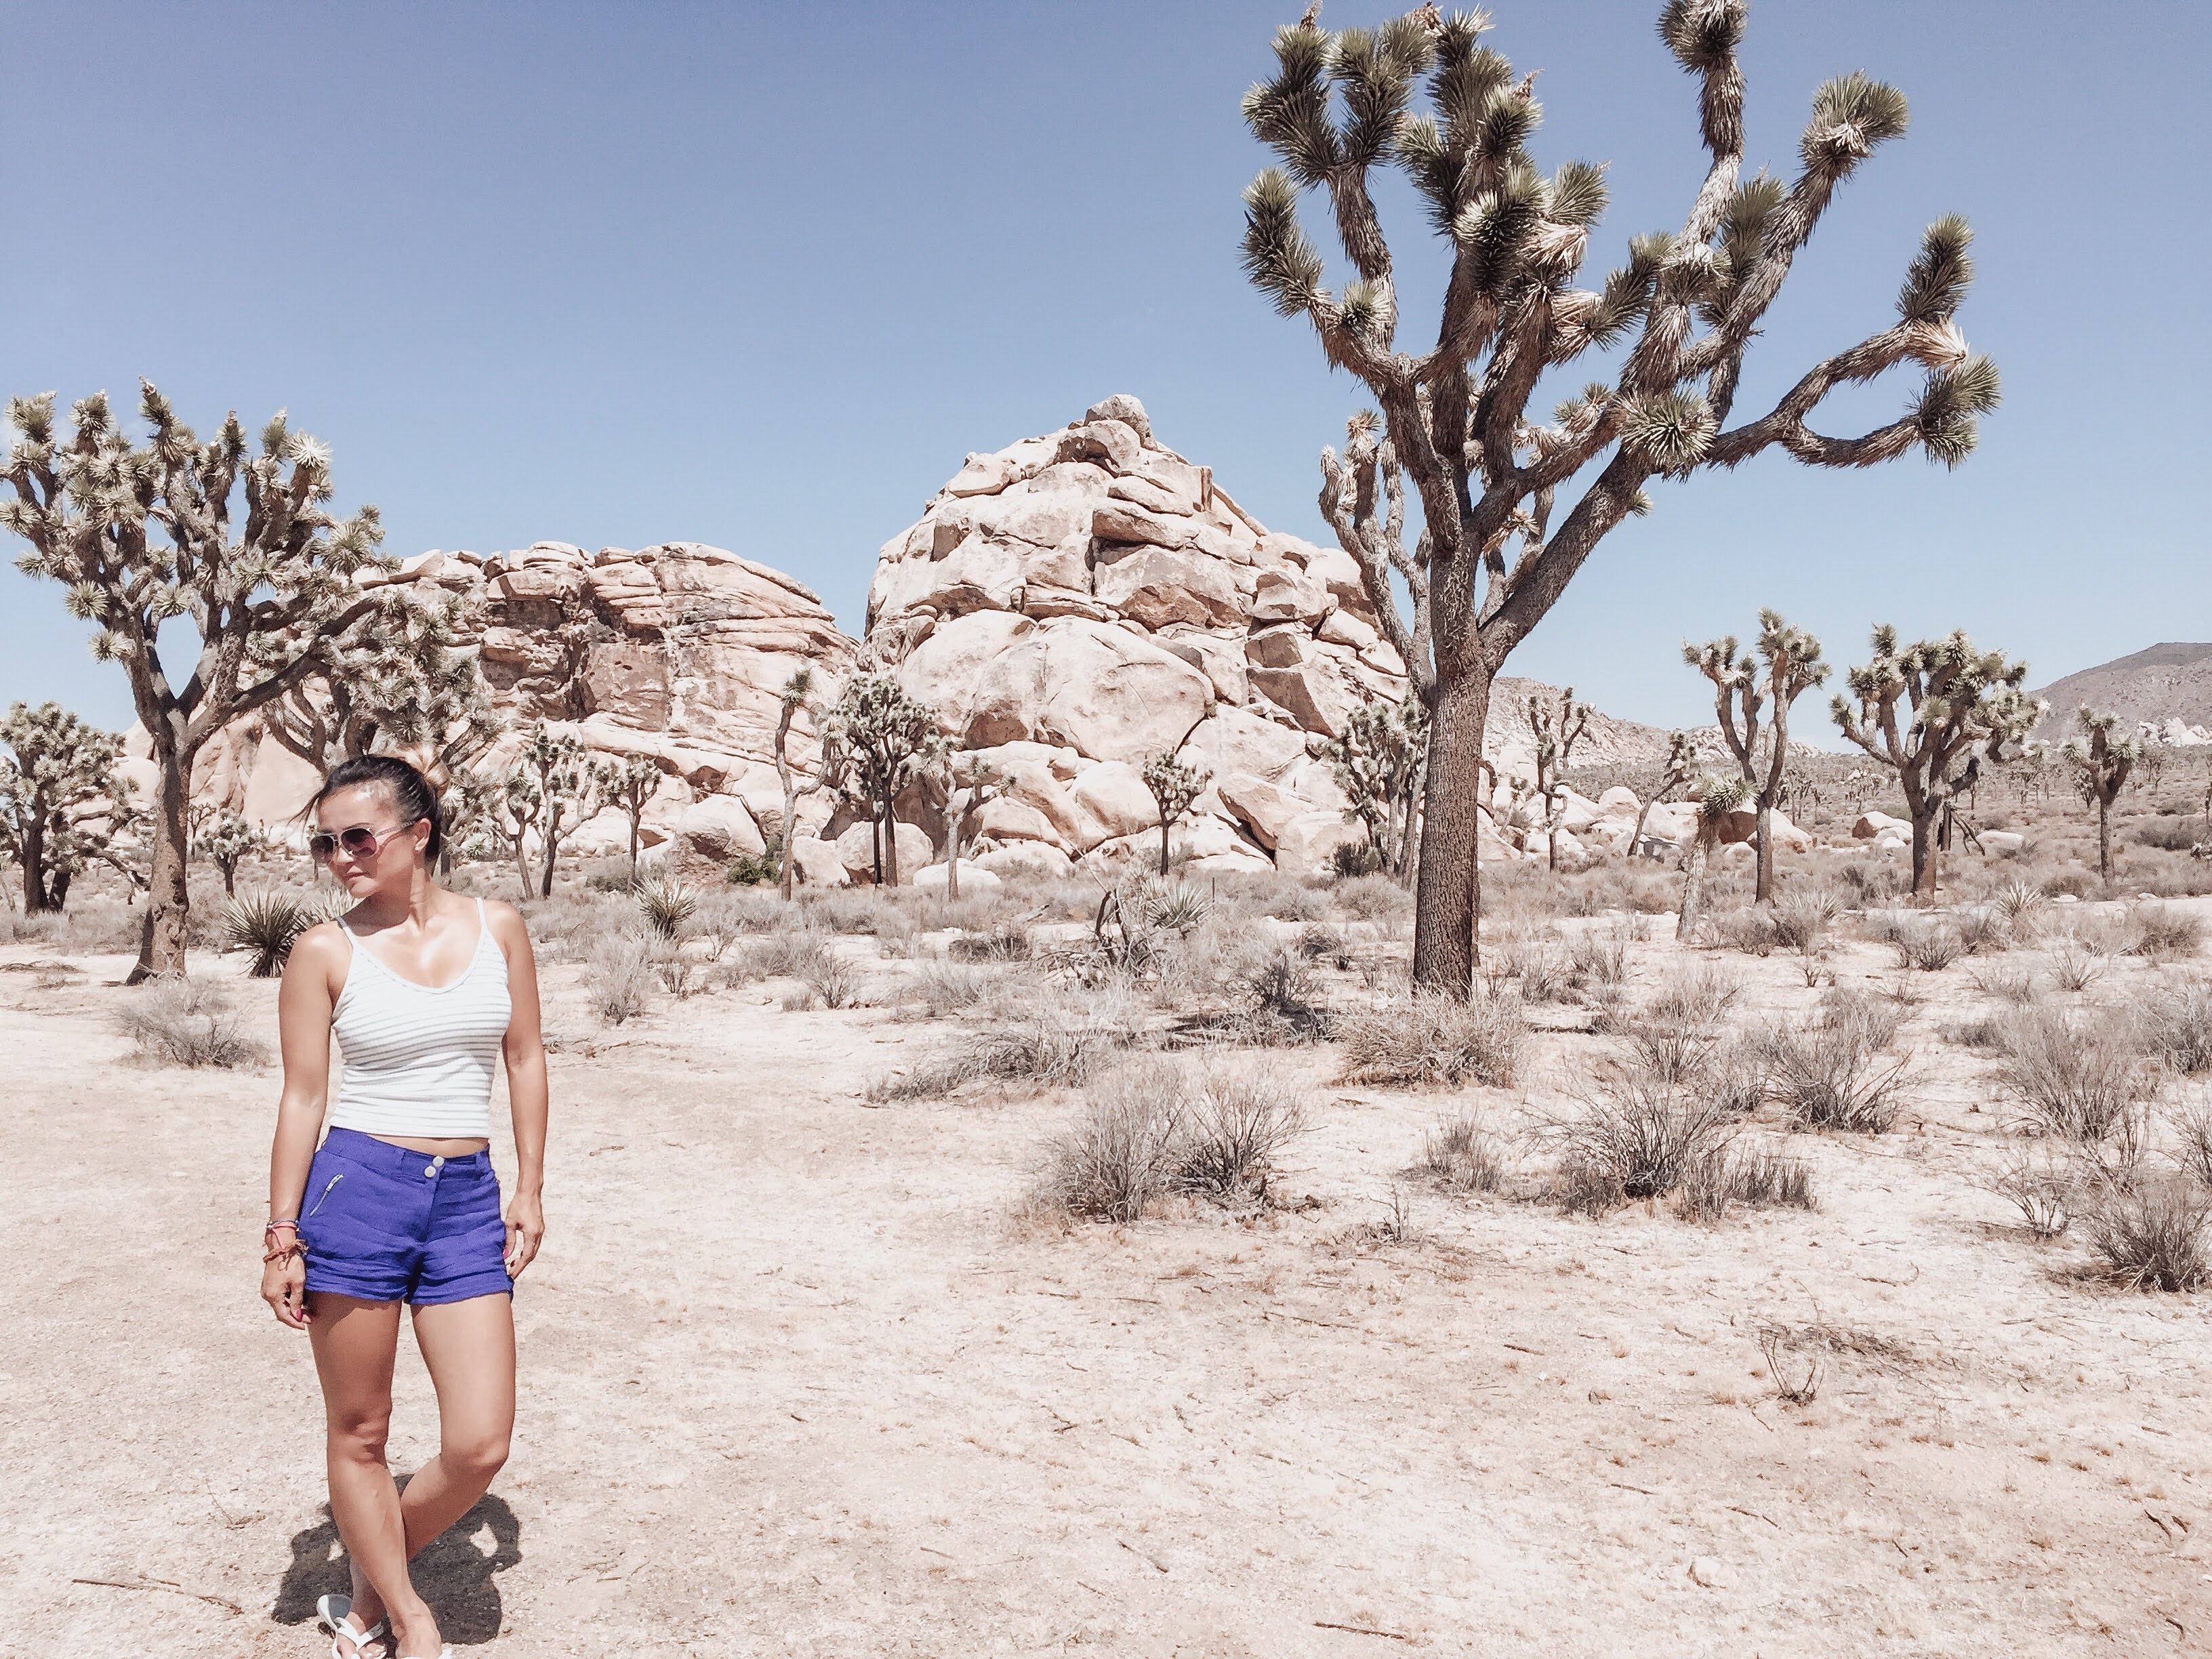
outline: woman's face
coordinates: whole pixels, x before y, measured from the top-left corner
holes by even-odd
[[[315,815],[318,831],[335,842],[323,861],[352,898],[362,899],[379,890],[404,891],[411,884],[430,830],[427,819],[404,825],[390,791],[370,784],[336,790],[319,804]],[[373,851],[364,848],[364,830],[374,843]]]

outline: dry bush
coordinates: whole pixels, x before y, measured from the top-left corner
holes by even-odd
[[[2000,953],[2012,948],[2013,940],[2010,928],[2001,912],[1993,908],[1977,907],[1957,911],[1952,921],[1964,954],[1971,956]]]
[[[1996,1015],[1984,1013],[1969,1017],[1965,1020],[1946,1024],[1939,1029],[1943,1040],[1955,1046],[1978,1050],[1996,1050],[2004,1046],[2003,1024]]]
[[[1613,987],[1621,985],[1626,978],[1628,936],[1625,929],[1616,927],[1604,933],[1585,932],[1575,935],[1569,944],[1570,972],[1577,987]]]
[[[581,981],[588,1004],[604,1024],[616,1026],[647,1012],[654,972],[653,952],[646,940],[627,933],[603,935],[590,949]]]
[[[1491,1086],[1509,1087],[1514,1083],[1528,1032],[1522,1000],[1509,992],[1480,989],[1468,1000],[1419,989],[1340,1017],[1339,1034],[1344,1077],[1346,1081],[1393,1085],[1458,1085],[1468,1079]]]
[[[2049,955],[2049,968],[2053,982],[2058,988],[2073,993],[2082,992],[2102,975],[2106,965],[2099,957],[2083,947],[2078,941],[2069,939],[2061,942]]]
[[[2025,879],[2014,877],[1998,889],[1991,901],[2016,939],[2033,938],[2040,930],[2049,908],[2048,897],[2039,885]]]
[[[1506,1164],[1478,1113],[1464,1110],[1443,1117],[1425,1139],[1420,1166],[1450,1188],[1463,1192],[1495,1192],[1503,1183]]]
[[[1844,862],[1837,873],[1850,890],[1855,907],[1862,909],[1898,897],[1902,887],[1899,869],[1887,860],[1871,858],[1857,858]]]
[[[2201,1097],[2179,1103],[2170,1114],[2178,1144],[2172,1157],[2179,1165],[2209,1189],[2212,1189],[2212,1103]]]
[[[1977,990],[1999,1001],[2017,1006],[2029,1003],[2034,997],[2034,980],[2032,972],[2023,969],[1993,969],[1968,975]]]
[[[1808,1024],[1782,1022],[1758,1039],[1769,1091],[1784,1104],[1801,1127],[1881,1133],[1893,1127],[1902,1108],[1909,1057],[1881,1064],[1878,1028],[1866,1020],[1849,1017]]]
[[[1774,906],[1771,914],[1777,943],[1784,947],[1802,951],[1818,945],[1843,911],[1844,896],[1830,888],[1808,888],[1792,891]]]
[[[1296,939],[1295,948],[1300,957],[1309,961],[1328,961],[1340,971],[1350,971],[1353,965],[1352,946],[1346,936],[1333,926],[1321,923],[1308,923],[1301,928]]]
[[[1625,1064],[1633,1072],[1650,1077],[1655,1082],[1668,1086],[1676,1085],[1705,1071],[1719,1041],[1719,1033],[1710,1027],[1646,1020],[1637,1022],[1622,1034],[1626,1052]]]
[[[880,1079],[868,1090],[868,1099],[879,1102],[943,1097],[973,1082],[994,1080],[1042,1088],[1082,1085],[1115,1054],[1127,1048],[1140,1034],[1135,1004],[1127,995],[1112,991],[1072,994],[1051,988],[1036,994],[994,1025],[960,1035],[945,1049],[908,1073]]]
[[[1810,1165],[1771,1145],[1760,1145],[1747,1150],[1739,1147],[1730,1167],[1725,1194],[1730,1200],[1753,1207],[1790,1207],[1808,1209],[1816,1207]]]
[[[915,922],[884,890],[872,888],[848,889],[805,890],[801,901],[807,927],[818,927],[839,934],[870,934],[880,939],[902,939],[915,932]]]
[[[741,937],[766,929],[771,923],[781,900],[726,888],[700,895],[692,921],[692,931],[707,942],[709,961],[720,962]]]
[[[781,1006],[787,1012],[820,1008],[842,1009],[864,1005],[866,999],[866,974],[850,959],[826,945],[795,969],[793,975],[799,981],[799,988],[785,994]]]
[[[771,933],[748,941],[726,959],[722,972],[726,985],[735,988],[772,977],[800,977],[833,954],[826,936],[811,929]]]
[[[2212,1190],[2185,1173],[2137,1170],[2106,1175],[2089,1183],[2079,1221],[2090,1249],[2110,1277],[2135,1289],[2173,1291],[2192,1291],[2212,1279],[2212,1255],[2208,1255],[2206,1230],[2212,1218]]]
[[[2192,1077],[2212,1070],[2212,987],[2198,981],[2152,995],[2142,1005],[2141,1018],[2145,1046],[2176,1073]]]
[[[2074,1213],[2081,1185],[2081,1174],[2071,1156],[2045,1146],[2014,1150],[1987,1185],[1990,1191],[2013,1202],[2021,1211],[2028,1230],[2038,1238],[2055,1238],[2065,1231]]]
[[[1245,1056],[1204,1054],[1184,1068],[1186,1087],[1176,1168],[1177,1184],[1218,1200],[1266,1201],[1277,1155],[1309,1127],[1294,1085],[1278,1070]]]
[[[1860,1032],[1868,1044],[1875,1050],[1887,1050],[1894,1043],[1912,1004],[1901,997],[1840,986],[1823,994],[1815,1014],[1815,1024],[1824,1029],[1850,1029]]]
[[[1702,961],[1675,968],[1663,978],[1643,1012],[1645,1018],[1656,1022],[1702,1028],[1717,1024],[1741,993],[1741,981],[1717,962]]]
[[[1578,1091],[1572,1111],[1547,1118],[1539,1133],[1559,1147],[1559,1167],[1573,1200],[1565,1206],[1583,1211],[1593,1208],[1609,1188],[1628,1200],[1663,1197],[1683,1187],[1711,1159],[1725,1157],[1735,1121],[1717,1106],[1624,1064],[1592,1080]]]
[[[908,998],[922,1005],[929,1018],[938,1018],[972,1006],[1000,981],[999,973],[971,963],[945,961],[927,963],[907,987]]]
[[[1260,1043],[1300,1043],[1325,1039],[1333,1026],[1332,1014],[1322,997],[1311,963],[1289,948],[1272,943],[1255,945],[1241,954],[1231,969],[1228,988],[1235,1008],[1231,1024],[1241,1040]]]
[[[1152,1204],[1170,1191],[1182,1133],[1182,1083],[1171,1061],[1157,1057],[1115,1068],[1089,1088],[1076,1121],[1049,1149],[1042,1184],[1046,1201],[1073,1214],[1124,1224],[1139,1220]]]
[[[1026,925],[1010,921],[1002,922],[987,933],[959,937],[949,941],[945,952],[950,960],[972,962],[1006,962],[1028,960],[1031,954],[1031,941]]]
[[[1283,921],[1297,923],[1327,921],[1330,917],[1330,903],[1327,892],[1297,884],[1279,879],[1264,896],[1260,908],[1261,914]]]
[[[1890,941],[1898,953],[1899,966],[1925,972],[1937,972],[1948,968],[1966,951],[1966,943],[1956,928],[1946,922],[1937,922],[1910,918],[1896,929],[1895,935]]]
[[[114,1017],[117,1029],[135,1044],[143,1060],[191,1067],[210,1066],[228,1069],[267,1062],[267,1047],[247,1034],[245,1021],[228,988],[216,982],[184,977],[154,981],[130,993]]]
[[[1349,918],[1380,924],[1409,921],[1413,912],[1413,894],[1392,878],[1378,875],[1364,875],[1340,882],[1333,890],[1336,907]]]
[[[1778,1395],[1786,1403],[1800,1407],[1811,1404],[1816,1398],[1825,1377],[1825,1345],[1780,1325],[1763,1326],[1758,1338],[1762,1358]]]
[[[1519,981],[1521,1000],[1528,1004],[1565,1000],[1572,990],[1571,964],[1556,933],[1533,933],[1516,930],[1504,933],[1491,954],[1486,976],[1491,980],[1514,979]]]
[[[2024,1008],[2007,1019],[2003,1033],[2004,1060],[1999,1072],[2004,1088],[2021,1106],[2029,1130],[2087,1147],[2100,1146],[2110,1139],[2121,1158],[2130,1162],[2144,1135],[2143,1105],[2155,1087],[2155,1079],[2135,1049],[2124,1024],[2108,1016],[2075,1017],[2060,1009]]]
[[[2137,906],[2130,915],[2131,937],[2125,948],[2129,954],[2155,961],[2172,961],[2195,957],[2203,949],[2205,930],[2203,921],[2196,914],[2171,904],[2147,903]]]
[[[1713,944],[1763,958],[1769,956],[1783,941],[1772,910],[1761,907],[1748,906],[1714,914],[1711,918]]]

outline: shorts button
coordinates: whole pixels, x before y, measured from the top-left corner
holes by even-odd
[[[434,1177],[437,1173],[437,1165],[434,1164],[424,1167],[422,1173],[425,1177]]]

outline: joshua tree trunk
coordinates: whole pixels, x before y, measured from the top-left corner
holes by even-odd
[[[152,823],[152,853],[149,882],[149,909],[143,927],[140,957],[127,978],[136,984],[149,977],[181,975],[185,972],[189,896],[186,859],[189,761],[180,763],[173,748],[167,748],[157,736],[155,754],[159,779]]]
[[[1158,873],[1164,880],[1170,874],[1170,826],[1164,818],[1160,827],[1160,845]]]
[[[1685,859],[1685,884],[1675,937],[1678,943],[1689,942],[1703,914],[1703,883],[1714,837],[1701,825]]]
[[[1772,805],[1763,794],[1757,804],[1756,815],[1757,852],[1755,902],[1763,903],[1771,900],[1773,878],[1773,853],[1771,830]]]
[[[2100,793],[2099,799],[2099,869],[2100,880],[2109,882],[2111,876],[2109,822],[2109,803]]]
[[[1931,804],[1916,803],[1912,805],[1912,839],[1911,842],[1912,892],[1915,896],[1933,899],[1937,890],[1937,855],[1935,832],[1940,808]]]
[[[1479,959],[1476,929],[1480,884],[1477,852],[1484,734],[1493,670],[1476,657],[1455,679],[1440,684],[1430,729],[1430,744],[1419,843],[1413,982],[1465,997]]]
[[[882,854],[879,880],[894,889],[901,883],[896,831],[898,824],[892,801],[887,799],[884,804],[884,813],[880,833]]]
[[[23,906],[26,914],[37,914],[58,906],[51,905],[45,879],[45,841],[43,817],[27,814],[23,825],[21,858],[24,898]]]

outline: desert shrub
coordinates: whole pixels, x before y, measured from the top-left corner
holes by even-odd
[[[2058,866],[2044,874],[2039,883],[2040,890],[2046,899],[2056,899],[2062,896],[2081,897],[2090,893],[2097,885],[2097,878],[2092,871],[2069,865]]]
[[[1996,1050],[2003,1047],[2004,1036],[2002,1021],[1995,1015],[1984,1013],[1972,1016],[1963,1020],[1947,1024],[1940,1028],[1940,1034],[1944,1041],[1958,1047],[1978,1050]]]
[[[2155,961],[2172,961],[2196,956],[2202,949],[2205,932],[2203,921],[2196,914],[2172,904],[2144,903],[2134,908],[2130,919],[2132,937],[2126,946],[2127,953]]]
[[[780,884],[781,877],[781,839],[780,835],[769,837],[763,851],[758,854],[742,854],[725,866],[724,878],[726,885],[750,887]]]
[[[1680,1084],[1706,1069],[1720,1036],[1712,1027],[1648,1019],[1631,1023],[1622,1035],[1626,1053],[1624,1064],[1668,1087]]]
[[[1319,992],[1313,967],[1302,955],[1281,945],[1268,943],[1250,946],[1233,964],[1229,988],[1236,1009],[1236,1027],[1245,1040],[1265,1042],[1305,1042],[1326,1037],[1333,1024],[1330,1012]]]
[[[1626,1199],[1664,1197],[1694,1177],[1711,1182],[1707,1161],[1725,1157],[1735,1121],[1714,1104],[1625,1066],[1601,1075],[1584,1088],[1570,1113],[1548,1119],[1541,1133],[1559,1146],[1565,1189],[1576,1194],[1568,1208],[1593,1208],[1609,1188]]]
[[[808,928],[788,932],[772,933],[748,940],[728,957],[723,969],[725,983],[734,988],[772,977],[799,977],[832,953],[825,935]]]
[[[1334,890],[1334,897],[1337,908],[1349,918],[1374,922],[1411,916],[1413,895],[1394,880],[1382,876],[1367,875],[1341,882]]]
[[[1337,877],[1346,879],[1371,877],[1385,872],[1387,862],[1382,850],[1370,842],[1340,842],[1331,854],[1331,868]]]
[[[860,1005],[865,1000],[866,976],[856,963],[826,946],[797,969],[793,976],[799,980],[800,990],[787,995],[782,1006],[787,1010],[817,1008],[842,1009]]]
[[[157,980],[129,993],[115,1017],[117,1029],[135,1044],[141,1057],[150,1061],[195,1067],[233,1068],[265,1063],[269,1056],[266,1046],[247,1034],[245,1016],[237,1009],[228,988],[211,981],[185,977]]]
[[[1299,923],[1328,921],[1331,909],[1327,894],[1299,884],[1279,878],[1272,889],[1264,893],[1261,905],[1262,914],[1286,921]]]
[[[1948,923],[1910,919],[1899,927],[1891,942],[1898,953],[1899,966],[1925,972],[1936,972],[1948,968],[1965,952],[1965,943],[1957,929]]]
[[[2002,913],[1992,908],[1977,906],[1960,910],[1951,921],[1963,953],[1970,957],[2002,952],[2012,948],[2011,931]]]
[[[596,894],[613,896],[630,895],[635,890],[635,878],[626,866],[617,871],[596,871],[585,877],[585,885],[587,890]]]
[[[890,939],[902,939],[914,933],[914,921],[881,890],[867,888],[809,890],[803,900],[808,923],[839,934],[863,934]]]
[[[1814,1019],[1821,1029],[1850,1030],[1859,1033],[1867,1045],[1874,1050],[1887,1050],[1894,1043],[1909,1011],[1908,1004],[1897,998],[1855,988],[1838,987],[1823,994]]]
[[[2174,1155],[2176,1163],[2209,1188],[2212,1188],[2212,1104],[2201,1098],[2185,1102],[2175,1109],[2172,1120],[2179,1144]]]
[[[2203,818],[2195,816],[2162,815],[2141,820],[2130,831],[2131,838],[2138,844],[2166,851],[2186,853],[2203,837]]]
[[[2141,1014],[2145,1046],[2177,1073],[2191,1077],[2212,1071],[2212,985],[2195,981],[2152,995],[2142,1005]]]
[[[1308,1128],[1302,1103],[1289,1080],[1272,1067],[1245,1059],[1209,1054],[1183,1071],[1186,1085],[1174,1167],[1178,1185],[1218,1200],[1267,1200],[1277,1155]]]
[[[1587,931],[1576,934],[1569,943],[1570,973],[1577,987],[1609,987],[1621,985],[1626,978],[1628,936],[1626,930],[1617,927],[1603,932]]]
[[[1119,1223],[1133,1223],[1172,1186],[1182,1139],[1182,1082],[1172,1061],[1157,1058],[1115,1068],[1090,1086],[1073,1124],[1048,1149],[1043,1184],[1048,1202],[1074,1214]]]
[[[958,962],[1006,962],[1027,960],[1031,955],[1031,942],[1027,928],[1016,921],[1003,921],[987,933],[955,938],[946,946],[947,958]]]
[[[1761,958],[1770,956],[1782,941],[1772,910],[1763,907],[1747,906],[1713,915],[1711,920],[1715,944]]]
[[[1352,950],[1351,943],[1341,932],[1324,923],[1309,923],[1301,928],[1296,940],[1296,950],[1301,957],[1309,961],[1329,961],[1340,971],[1347,971],[1352,967]]]
[[[1878,1027],[1869,1021],[1847,1016],[1802,1024],[1783,1021],[1765,1032],[1759,1042],[1768,1088],[1803,1127],[1878,1134],[1890,1129],[1900,1112],[1908,1060],[1899,1059],[1884,1066],[1879,1055]]]
[[[1813,1329],[1795,1333],[1784,1326],[1767,1325],[1759,1329],[1758,1341],[1767,1374],[1773,1382],[1778,1397],[1789,1405],[1809,1406],[1816,1398],[1825,1378],[1825,1345],[1819,1341]]]
[[[1902,887],[1899,870],[1889,861],[1874,858],[1858,858],[1843,863],[1838,873],[1850,891],[1855,907],[1863,909],[1897,896]]]
[[[710,961],[720,962],[742,937],[767,929],[775,919],[781,901],[749,893],[732,893],[726,891],[711,891],[700,895],[692,921],[692,931],[707,942]]]
[[[2039,927],[2048,908],[2048,897],[2038,884],[2015,877],[2000,886],[1991,900],[1999,915],[2002,916],[2016,938],[2032,935]]]
[[[2109,1276],[2135,1289],[2179,1291],[2192,1290],[2212,1279],[2212,1257],[2208,1257],[2206,1228],[2212,1217],[2212,1192],[2185,1173],[2138,1170],[2107,1175],[2088,1184],[2080,1220],[2088,1247]]]
[[[1778,943],[1786,948],[1802,950],[1818,944],[1843,911],[1843,896],[1829,888],[1799,889],[1788,894],[1771,909],[1771,920]]]
[[[645,941],[653,969],[664,991],[678,1001],[686,1000],[708,988],[704,963],[684,953],[678,940],[648,931]]]
[[[1139,892],[1139,903],[1146,924],[1152,927],[1186,935],[1204,924],[1212,906],[1205,890],[1188,881],[1150,882]]]
[[[335,911],[313,895],[262,890],[227,904],[222,917],[223,937],[228,948],[249,951],[254,955],[248,971],[252,977],[270,977],[280,973],[298,939],[309,928],[349,907],[341,901]]]
[[[868,1091],[871,1100],[887,1101],[943,1097],[975,1081],[994,1080],[1043,1088],[1083,1085],[1141,1034],[1134,1006],[1128,997],[1110,992],[1073,995],[1053,990],[1036,995],[988,1027],[962,1033],[945,1048],[909,1072],[878,1079]]]
[[[1702,961],[1674,969],[1662,979],[1644,1010],[1645,1018],[1655,1022],[1691,1027],[1711,1027],[1721,1019],[1741,992],[1741,981],[1717,963]]]
[[[1767,1075],[1763,1045],[1756,1039],[1740,1039],[1728,1042],[1709,1054],[1704,1066],[1686,1080],[1732,1118],[1742,1119],[1756,1112],[1767,1096]]]
[[[2034,981],[2032,973],[2026,969],[1992,969],[1971,974],[1970,977],[1977,990],[1999,1001],[2017,1006],[2030,1002],[2034,995]]]
[[[1987,1183],[1989,1190],[2017,1206],[2029,1231],[2039,1238],[2054,1238],[2065,1232],[2074,1212],[2081,1186],[2080,1173],[2070,1157],[2045,1146],[2014,1150]]]
[[[1789,1207],[1809,1209],[1816,1206],[1810,1165],[1769,1144],[1747,1149],[1739,1148],[1731,1162],[1725,1194],[1729,1200],[1752,1207]]]
[[[2076,941],[2069,939],[2063,942],[2049,954],[2049,969],[2054,984],[2063,990],[2079,994],[2100,977],[2106,969],[2103,961]]]
[[[1340,1017],[1338,1032],[1346,1080],[1394,1085],[1456,1085],[1470,1080],[1498,1088],[1513,1085],[1528,1031],[1521,999],[1507,992],[1484,990],[1464,1000],[1436,992],[1419,989]]]
[[[999,975],[972,963],[946,961],[927,963],[909,983],[908,995],[925,1006],[933,1018],[975,1006],[999,980]]]
[[[1505,1163],[1478,1113],[1462,1110],[1443,1118],[1425,1138],[1420,1165],[1450,1188],[1465,1192],[1495,1192],[1504,1182]]]
[[[641,919],[655,934],[666,940],[678,938],[700,906],[697,890],[683,883],[659,876],[649,876],[639,881],[633,890]]]
[[[2120,1023],[2107,1018],[2072,1017],[2061,1009],[2029,1007],[2012,1015],[2004,1026],[2001,1079],[2006,1091],[2020,1104],[2030,1130],[2090,1148],[2114,1139],[2118,1156],[2130,1162],[2143,1135],[2142,1107],[2155,1083]]]
[[[645,1012],[648,1006],[654,970],[652,950],[646,940],[627,933],[605,935],[590,949],[581,981],[588,1003],[604,1024],[616,1026]]]

